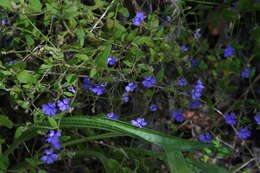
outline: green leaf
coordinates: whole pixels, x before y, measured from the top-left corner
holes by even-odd
[[[158,145],[165,149],[165,150],[170,151],[173,156],[167,156],[171,160],[178,160],[179,163],[183,163],[181,154],[177,152],[183,151],[187,151],[205,148],[206,147],[212,147],[212,145],[199,142],[191,141],[171,136],[149,129],[143,128],[139,128],[135,127],[128,123],[108,119],[87,117],[83,116],[81,117],[65,117],[60,120],[59,128],[92,128],[110,131],[113,132],[139,139]],[[50,123],[45,122],[36,126],[32,126],[26,131],[17,139],[13,142],[11,146],[5,151],[5,154],[8,155],[21,144],[25,141],[28,140],[37,135],[37,132],[39,129],[46,130],[50,128]],[[183,166],[184,171],[188,170]],[[173,166],[172,170],[175,169]]]
[[[29,8],[31,12],[40,12],[42,7],[42,5],[40,1],[41,0],[29,0]]]
[[[57,127],[58,129],[58,125],[56,121],[53,117],[48,117],[48,120],[51,126],[52,127],[56,129]]]
[[[30,83],[30,84],[35,82],[36,80],[35,76],[31,73],[27,72],[29,71],[23,70],[25,71],[21,71],[21,72],[17,74],[17,78],[20,83]]]
[[[102,53],[97,56],[95,60],[95,64],[99,67],[106,67],[107,65],[107,59],[109,55],[112,48],[112,44],[108,43],[104,48],[102,51]]]
[[[6,170],[9,166],[9,160],[7,156],[0,154],[0,170]]]
[[[2,126],[6,127],[10,129],[13,127],[13,122],[11,120],[10,121],[8,117],[4,115],[0,115],[0,126]]]
[[[122,8],[119,9],[119,11],[123,16],[128,18],[129,16],[129,12],[127,8],[122,7]]]
[[[12,9],[12,4],[16,4],[14,3],[18,1],[19,0],[1,0],[0,6],[4,8],[11,9]]]
[[[223,168],[218,167],[218,166],[207,163],[205,163],[193,160],[188,160],[189,159],[185,160],[188,162],[187,163],[191,164],[196,167],[202,170],[204,171],[202,172],[209,173],[230,173],[230,172]]]
[[[239,0],[239,8],[243,10],[251,10],[253,5],[253,0]]]
[[[164,68],[163,68],[157,73],[156,78],[158,81],[159,82],[163,80],[164,78]]]
[[[78,38],[80,46],[83,47],[85,38],[85,33],[83,29],[77,29],[75,32]]]
[[[116,160],[107,158],[105,155],[100,152],[87,150],[79,150],[81,151],[76,151],[76,157],[83,156],[93,156],[98,158],[102,163],[105,169],[105,172],[108,173],[117,173],[121,166],[120,165]]]
[[[193,172],[189,169],[187,164],[181,152],[177,151],[173,151],[173,150],[167,147],[164,148],[165,152],[165,153],[167,157],[167,162],[170,168],[171,172],[172,173],[190,173]]]

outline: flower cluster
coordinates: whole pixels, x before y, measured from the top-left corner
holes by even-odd
[[[208,133],[204,133],[200,135],[199,136],[199,141],[207,143],[211,143],[212,139],[213,139],[212,135],[211,135]]]
[[[233,113],[227,114],[224,115],[225,121],[227,124],[232,125],[236,125],[236,117],[235,113],[231,112]]]
[[[147,126],[147,122],[145,122],[144,118],[138,118],[135,120],[131,120],[131,124],[134,126],[141,128],[145,126]]]
[[[203,85],[201,80],[198,80],[197,83],[192,90],[192,94],[191,92],[192,96],[192,99],[195,100],[199,99],[201,97],[203,89],[205,88]]]
[[[253,70],[249,68],[245,68],[243,72],[241,72],[241,77],[244,78],[249,78],[250,72]]]
[[[153,87],[156,83],[157,82],[156,78],[155,78],[152,76],[148,76],[144,77],[144,79],[142,83],[145,87],[149,88]]]
[[[224,56],[225,58],[230,57],[234,55],[234,48],[231,46],[227,46],[224,50]]]
[[[70,104],[69,106],[70,102],[70,99],[65,98],[65,99],[57,101],[57,103],[48,102],[47,104],[43,104],[42,107],[42,111],[48,116],[54,116],[57,112],[57,107],[60,111],[64,112],[62,111],[67,111],[71,109]]]
[[[114,112],[110,112],[112,113],[108,113],[106,116],[106,118],[116,120],[120,119],[119,118],[119,116],[114,114]]]
[[[48,149],[44,150],[45,155],[40,158],[41,161],[48,164],[51,164],[58,159],[58,155],[53,153],[54,152],[53,149],[52,148],[56,149],[56,150],[60,150],[60,139],[59,139],[61,135],[61,132],[59,131],[55,132],[54,130],[50,130],[48,134],[48,138],[45,141],[51,145],[49,146],[53,147],[50,149]]]
[[[183,112],[182,112],[178,110],[174,110],[176,111],[172,111],[172,116],[177,122],[181,122],[185,121],[185,119],[183,115]]]
[[[46,142],[48,142],[51,146],[57,150],[60,150],[60,142],[59,137],[61,136],[61,132],[59,131],[55,132],[54,130],[50,130],[48,134],[48,139],[47,137]]]
[[[133,25],[139,26],[144,20],[146,17],[144,13],[145,12],[137,12],[136,15],[132,20]]]

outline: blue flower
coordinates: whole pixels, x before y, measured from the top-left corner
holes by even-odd
[[[150,110],[153,111],[157,111],[158,110],[158,106],[155,104],[151,104],[149,107]]]
[[[197,108],[197,107],[201,106],[202,103],[198,100],[194,100],[189,102],[189,106],[193,108]]]
[[[72,86],[68,87],[67,86],[67,90],[74,94],[76,93],[76,91],[74,87]]]
[[[196,38],[197,39],[201,37],[200,29],[201,31],[200,27],[199,30],[198,28],[194,34],[193,33],[194,38]]]
[[[187,86],[187,82],[185,78],[182,77],[178,79],[177,82],[179,86]]]
[[[182,51],[188,51],[189,49],[186,45],[182,45],[181,48]]]
[[[241,71],[241,77],[244,78],[249,78],[249,75],[252,70],[253,69],[247,68],[246,67],[242,73]]]
[[[233,113],[227,114],[224,115],[225,121],[227,124],[231,125],[235,125],[236,123],[236,117],[235,113],[231,112]]]
[[[59,137],[61,136],[61,132],[59,131],[55,132],[54,130],[50,130],[48,134],[48,139],[47,137],[46,142],[48,142],[51,146],[57,150],[60,150],[60,142]]]
[[[156,83],[157,82],[156,78],[155,78],[152,76],[148,76],[144,77],[144,79],[142,83],[145,87],[149,88],[153,87]]]
[[[172,20],[172,17],[170,16],[166,16],[166,20],[168,21]]]
[[[254,118],[257,124],[260,124],[260,113],[256,114]]]
[[[48,102],[47,104],[43,104],[42,107],[42,111],[48,116],[52,116],[56,114],[57,110],[56,108],[56,104],[54,103]]]
[[[225,58],[230,57],[234,55],[234,48],[230,46],[227,46],[224,50],[224,56]]]
[[[185,121],[185,119],[183,115],[183,112],[182,112],[178,110],[174,110],[176,111],[172,111],[172,116],[177,122],[181,122]]]
[[[72,109],[71,108],[69,104],[70,103],[70,99],[64,98],[66,99],[60,100],[57,102],[57,106],[59,107],[60,111],[64,111]]]
[[[45,149],[44,151],[45,155],[40,158],[41,161],[47,164],[51,164],[58,159],[58,155],[53,153],[53,149]]]
[[[116,62],[117,61],[116,58],[112,57],[113,56],[108,56],[107,63],[110,65],[114,65]]]
[[[13,60],[15,61],[10,61],[9,64],[13,64],[12,65],[17,63],[24,62],[21,60]]]
[[[90,90],[94,93],[99,96],[100,95],[104,94],[106,90],[105,86],[100,85],[96,84],[94,84],[94,87],[88,89]]]
[[[191,62],[191,67],[197,67],[198,66],[200,62],[196,59],[192,59]]]
[[[144,13],[145,12],[136,12],[136,15],[132,20],[133,25],[139,26],[144,20],[146,17]]]
[[[110,112],[112,113],[108,113],[106,116],[106,118],[116,120],[120,119],[119,118],[119,116],[115,115],[114,112]]]
[[[249,128],[245,127],[243,128],[241,127],[238,133],[237,132],[238,137],[242,139],[246,139],[251,136],[251,130],[250,132]]]
[[[91,87],[91,82],[90,84],[91,80],[90,78],[85,78],[83,79],[84,85],[81,87],[88,89]]]
[[[199,99],[201,97],[203,89],[205,88],[203,85],[201,80],[198,80],[196,85],[193,87],[192,91],[191,95],[192,93],[192,99],[195,100]]]
[[[209,133],[206,133],[199,135],[199,141],[207,143],[211,143],[212,139],[213,139],[212,135],[209,134]]]
[[[129,98],[128,93],[124,93],[122,96],[122,100],[126,103],[129,102]]]
[[[135,120],[131,120],[131,124],[134,126],[141,128],[145,126],[147,126],[147,122],[144,121],[144,118],[138,118]]]
[[[125,88],[126,92],[133,92],[134,90],[138,85],[132,82],[130,82]]]
[[[5,18],[1,20],[0,23],[2,25],[8,25],[9,23],[8,19],[6,18]]]

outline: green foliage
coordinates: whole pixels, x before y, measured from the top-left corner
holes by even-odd
[[[0,172],[77,172],[140,173],[158,172],[187,173],[193,172],[228,173],[227,169],[216,166],[226,162],[225,167],[239,169],[245,162],[232,165],[230,160],[241,154],[241,160],[247,160],[249,156],[254,160],[251,146],[255,146],[259,129],[256,125],[255,114],[259,113],[259,96],[260,24],[259,17],[260,2],[251,0],[242,0],[236,1],[226,0],[221,3],[217,1],[186,0],[180,1],[157,1],[95,0],[0,0],[0,132]],[[53,151],[59,158],[51,165],[44,164],[40,159],[44,154],[44,150],[52,147],[46,142],[47,134],[51,130],[59,130],[63,133],[60,138],[61,150]],[[205,87],[200,98],[201,105],[197,107],[190,106],[192,90],[199,78]],[[250,127],[253,134],[249,140],[238,139],[237,134],[240,127]],[[230,112],[235,112],[237,116],[237,125],[230,127],[226,124],[223,115]],[[196,141],[199,135],[207,131],[215,137],[211,144]],[[148,124],[148,128],[138,128],[128,123],[139,117],[144,119]],[[155,77],[157,82],[152,88],[146,88],[143,84],[144,77],[150,75]],[[182,123],[177,122],[171,114],[172,110],[181,110],[186,120]],[[144,12],[145,20],[138,25],[132,24],[137,12]],[[55,103],[55,115],[48,115],[43,108],[49,103]],[[111,120],[103,117],[111,111],[120,116],[118,120]],[[131,82],[139,85],[133,92],[126,92],[125,87]],[[227,45],[234,48],[233,57],[224,57]],[[100,95],[93,92],[95,85],[105,87],[105,92]],[[68,108],[64,111],[60,107],[62,99],[69,99]],[[251,69],[248,78],[242,78],[241,74],[247,67]],[[108,65],[108,56],[116,57],[117,62],[112,65]],[[180,86],[177,80],[183,77],[187,80],[187,86]],[[152,111],[148,108],[152,104],[157,104],[158,110]],[[194,36],[195,32],[202,34],[199,39]],[[89,87],[86,83],[86,78],[91,78]],[[128,96],[128,102],[123,101],[122,96]],[[188,48],[187,52],[181,49],[184,45]],[[216,165],[212,165],[212,160],[217,161]]]

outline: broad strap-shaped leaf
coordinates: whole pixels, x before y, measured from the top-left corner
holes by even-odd
[[[162,147],[166,146],[169,148],[179,151],[186,151],[200,149],[207,147],[213,147],[211,146],[213,145],[204,143],[187,140],[167,135],[150,129],[144,128],[139,128],[135,127],[128,123],[107,119],[98,118],[82,117],[69,117],[61,119],[60,123],[60,127],[62,128],[75,127],[82,128],[89,127],[106,130],[119,132],[125,134],[126,136],[130,136],[145,140],[145,141],[156,144]]]

